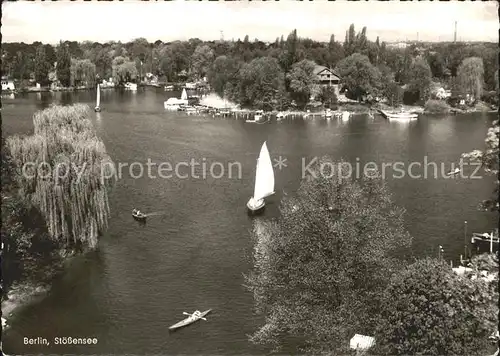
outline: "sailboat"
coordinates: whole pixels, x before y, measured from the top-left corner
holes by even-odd
[[[253,197],[247,202],[247,208],[252,212],[257,212],[262,209],[265,205],[264,199],[274,194],[274,186],[275,184],[273,167],[268,149],[265,141],[261,148],[258,160],[257,161],[255,184]]]
[[[101,111],[100,106],[100,84],[97,84],[97,92],[95,112],[99,112]]]
[[[181,97],[180,99],[183,100],[188,100],[188,96],[185,87],[182,92]]]

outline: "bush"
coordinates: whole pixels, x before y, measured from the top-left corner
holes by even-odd
[[[413,105],[419,102],[420,98],[420,93],[417,91],[416,91],[407,90],[403,92],[403,96],[402,98],[403,104],[408,105]]]
[[[447,113],[450,111],[450,107],[446,102],[439,100],[431,100],[433,99],[429,100],[425,103],[425,111],[429,113]]]
[[[379,355],[481,355],[487,339],[498,323],[498,292],[491,286],[499,281],[490,284],[482,280],[475,280],[468,276],[458,276],[445,262],[432,259],[418,261],[393,275],[390,283],[384,294],[385,299],[381,305],[380,321],[375,334]],[[486,262],[493,268],[494,263]]]
[[[499,100],[498,93],[495,91],[485,92],[481,97],[481,100],[485,102],[490,105],[497,105],[498,107]]]

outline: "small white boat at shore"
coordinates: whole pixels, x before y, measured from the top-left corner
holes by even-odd
[[[350,116],[351,116],[350,112],[346,111],[343,111],[342,114],[342,120],[345,121],[349,120]]]
[[[136,83],[132,83],[128,82],[125,84],[125,88],[126,90],[137,91],[137,85]]]
[[[265,119],[263,110],[257,110],[254,115],[254,119],[252,120],[246,120],[247,123],[261,123],[265,121],[264,119]]]
[[[390,119],[406,119],[410,120],[419,118],[417,113],[408,112],[403,110],[399,112],[392,112],[381,110],[379,110],[380,112],[385,118]]]
[[[201,312],[197,310],[193,313],[192,314],[185,312],[182,313],[185,315],[189,315],[189,317],[169,327],[170,331],[178,329],[184,327],[193,323],[201,319],[207,321],[206,317],[205,319],[204,317],[212,311],[212,309],[210,309],[203,312]]]

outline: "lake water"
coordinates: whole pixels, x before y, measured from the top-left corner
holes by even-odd
[[[300,183],[303,157],[306,165],[315,156],[331,155],[335,159],[405,163],[430,161],[446,164],[447,172],[463,153],[483,146],[486,132],[494,116],[482,114],[444,117],[422,117],[412,123],[390,122],[380,117],[354,116],[348,122],[319,120],[286,122],[257,125],[231,119],[191,116],[163,111],[166,93],[148,88],[134,92],[103,91],[101,98],[102,113],[92,113],[93,123],[115,163],[169,162],[173,165],[194,158],[198,163],[241,162],[241,177],[206,178],[170,179],[132,178],[127,169],[110,194],[111,218],[109,229],[100,241],[98,251],[76,258],[54,285],[49,295],[41,301],[20,310],[9,322],[13,325],[4,336],[3,345],[6,353],[140,354],[257,354],[266,352],[252,345],[246,339],[264,321],[253,314],[253,299],[243,286],[243,274],[249,272],[252,243],[249,235],[253,222],[247,215],[245,205],[252,193],[256,160],[261,144],[266,141],[273,158],[285,157],[287,168],[275,169],[277,194],[269,199],[267,208],[261,220],[278,216],[279,202],[284,193],[293,193]],[[437,255],[439,245],[443,246],[445,259],[455,261],[464,249],[464,220],[468,220],[468,231],[484,232],[494,228],[496,215],[476,211],[478,201],[489,197],[493,187],[492,179],[437,178],[417,179],[406,177],[402,179],[387,178],[396,203],[406,209],[406,226],[414,238],[413,251],[416,256]],[[32,132],[32,114],[53,102],[65,104],[81,102],[94,106],[95,92],[30,94],[16,97],[3,97],[2,119],[4,135]],[[51,341],[55,337],[96,337],[99,343],[94,346],[24,346],[23,337],[44,337]],[[172,334],[168,334],[168,327],[183,318],[182,311],[206,310],[214,309],[207,319]],[[145,226],[138,225],[129,214],[134,207],[159,214],[150,218]]]

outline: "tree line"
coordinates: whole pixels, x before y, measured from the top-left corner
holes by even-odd
[[[358,33],[352,24],[347,31],[343,43],[331,35],[329,43],[325,43],[299,37],[296,30],[269,43],[246,38],[229,41],[202,41],[196,38],[185,41],[177,41],[165,43],[160,40],[151,43],[142,37],[127,43],[113,42],[108,43],[64,41],[55,46],[38,42],[32,44],[18,43],[7,43],[2,46],[2,71],[17,80],[34,79],[43,86],[56,80],[63,86],[94,85],[96,76],[113,79],[119,86],[128,81],[137,82],[147,73],[151,73],[166,82],[194,81],[206,77],[211,87],[220,95],[245,106],[259,107],[263,109],[287,106],[292,103],[304,107],[314,95],[318,100],[334,102],[333,94],[327,90],[315,90],[315,64],[328,67],[341,77],[341,83],[347,97],[358,100],[368,100],[378,97],[384,97],[394,104],[404,102],[409,104],[429,99],[431,95],[431,84],[436,81],[450,88],[454,96],[470,94],[479,100],[485,93],[498,89],[498,47],[492,43],[413,43],[403,48],[394,47],[378,38],[373,42],[368,39],[366,26]]]

